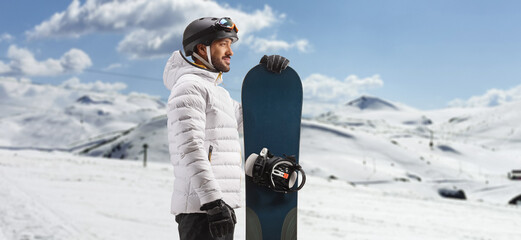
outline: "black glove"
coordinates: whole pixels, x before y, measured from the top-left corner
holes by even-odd
[[[279,55],[271,55],[269,56],[265,55],[261,58],[260,63],[265,65],[269,71],[276,73],[280,73],[287,67],[289,63],[288,59]]]
[[[223,200],[219,199],[219,200],[204,204],[200,209],[202,211],[206,211],[209,223],[210,232],[213,238],[222,237],[234,231],[234,227],[237,222],[234,210],[227,204]]]

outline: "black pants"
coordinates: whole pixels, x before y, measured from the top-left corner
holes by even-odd
[[[178,228],[180,237],[180,240],[233,240],[233,233],[227,235],[221,238],[212,238],[209,228],[209,224],[206,213],[192,213],[190,214],[180,214],[175,217],[175,219],[178,224]]]

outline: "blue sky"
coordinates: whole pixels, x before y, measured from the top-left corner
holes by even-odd
[[[521,99],[521,2],[514,1],[314,1],[298,4],[294,1],[236,1],[162,0],[148,1],[130,0],[120,4],[109,1],[74,1],[70,0],[36,1],[0,1],[0,75],[13,78],[27,78],[36,83],[60,84],[73,78],[84,83],[99,81],[112,83],[123,82],[127,87],[122,92],[142,92],[166,98],[169,94],[162,84],[163,67],[171,52],[181,47],[181,34],[187,23],[198,17],[210,15],[233,17],[239,28],[239,43],[235,45],[231,71],[224,76],[225,86],[236,100],[240,100],[240,89],[243,77],[251,67],[257,64],[262,54],[279,54],[287,57],[304,81],[306,100],[315,104],[314,111],[327,110],[363,94],[367,94],[402,103],[421,109],[435,109],[450,106],[488,106]]]

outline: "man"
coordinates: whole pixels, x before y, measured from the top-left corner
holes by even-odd
[[[183,47],[186,56],[191,56],[194,62],[190,62],[180,51],[175,51],[166,64],[163,76],[165,86],[171,91],[167,107],[170,160],[174,166],[175,181],[171,209],[179,226],[180,239],[232,239],[236,220],[234,209],[240,207],[241,193],[241,148],[239,140],[239,132],[242,128],[242,112],[240,104],[232,99],[227,91],[218,85],[222,82],[222,73],[230,71],[231,57],[234,55],[230,45],[238,40],[236,26],[230,18],[220,18],[206,17],[195,20],[186,27],[183,36]],[[263,56],[262,61],[271,72],[281,72],[290,62],[279,55]]]

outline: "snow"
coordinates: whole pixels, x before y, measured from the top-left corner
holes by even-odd
[[[103,159],[77,157],[69,154],[33,152],[3,152],[1,163],[2,193],[8,193],[2,196],[2,231],[10,239],[19,239],[24,235],[32,235],[31,239],[79,239],[116,239],[165,239],[176,234],[172,224],[172,215],[169,214],[171,181],[171,168],[167,165],[155,166],[144,169],[134,162],[110,161]]]
[[[382,109],[389,110],[399,110],[396,106],[388,102],[375,97],[366,96],[362,96],[362,97],[356,99],[350,102],[345,105],[359,110],[384,110]]]
[[[84,157],[61,152],[16,151],[0,150],[0,233],[7,239],[178,239],[174,217],[169,211],[172,182],[172,167],[166,163],[151,163],[145,169],[137,162]],[[420,197],[405,193],[352,185],[344,181],[319,178],[311,175],[299,196],[299,239],[381,239],[383,235],[387,239],[515,239],[521,235],[521,208],[507,205]],[[238,221],[235,239],[244,239],[244,208],[237,209]]]
[[[508,171],[521,168],[521,130],[519,126],[521,114],[513,109],[521,109],[521,101],[488,108],[453,108],[424,111],[374,97],[364,96],[315,118],[302,120],[300,161],[309,178],[299,197],[299,239],[388,239],[514,239],[521,237],[521,207],[507,203],[521,194],[521,181],[513,181],[506,178]],[[169,210],[173,183],[173,170],[169,161],[164,103],[156,98],[137,93],[127,95],[79,90],[13,81],[0,81],[0,129],[0,239],[177,239],[177,226]],[[439,189],[451,191],[464,190],[467,200],[446,199],[440,196]],[[244,239],[244,207],[237,210],[239,220],[235,239]],[[144,144],[148,145],[148,166],[143,169]]]
[[[427,111],[423,111],[401,106],[395,103],[386,103],[400,108],[399,112],[394,109],[376,109],[369,106],[363,109],[348,106],[323,114],[312,121],[304,121],[302,133],[303,142],[301,148],[303,165],[314,162],[304,168],[315,170],[325,177],[329,174],[359,184],[371,184],[375,188],[411,191],[422,196],[433,196],[442,188],[464,190],[469,200],[497,203],[506,203],[521,193],[521,183],[507,179],[507,172],[521,167],[521,152],[520,147],[521,137],[519,125],[521,114],[511,109],[521,109],[521,102],[518,101],[492,108],[465,109],[455,108]],[[370,103],[381,104],[382,100],[366,97]],[[317,131],[317,125],[330,131]],[[338,134],[330,134],[332,130],[343,134],[343,138]],[[404,181],[410,184],[394,184],[398,181]],[[350,163],[338,163],[338,161],[347,161]],[[312,159],[322,159],[320,163]],[[420,189],[413,185],[422,185]],[[358,103],[363,99],[353,101]],[[433,146],[428,145],[432,140]],[[329,144],[319,144],[325,142]]]
[[[108,93],[69,89],[64,87],[48,85],[40,85],[23,82],[0,79],[0,95],[2,110],[0,114],[0,128],[5,130],[0,141],[4,147],[25,148],[67,149],[73,147],[75,143],[83,142],[87,139],[110,132],[124,131],[137,125],[149,119],[165,113],[165,104],[153,97],[136,94],[124,95],[116,93]]]

